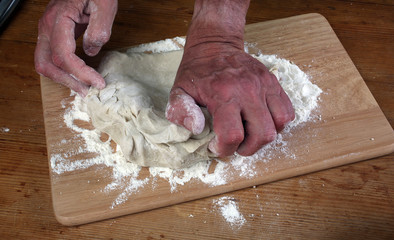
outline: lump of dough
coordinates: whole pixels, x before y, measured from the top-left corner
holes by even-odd
[[[141,166],[156,166],[176,169],[190,166],[200,161],[207,160],[214,156],[208,149],[208,143],[214,136],[210,116],[204,107],[203,109],[206,121],[205,127],[202,133],[198,135],[194,135],[186,129],[168,121],[165,116],[165,112],[170,90],[172,86],[182,57],[183,50],[152,54],[138,53],[129,53],[111,52],[105,57],[100,66],[99,71],[105,79],[107,86],[101,90],[91,88],[85,100],[86,108],[96,129],[106,133],[118,144],[126,159]]]

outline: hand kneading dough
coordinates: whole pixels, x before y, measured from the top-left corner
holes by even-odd
[[[204,108],[202,109],[206,118],[205,128],[201,134],[194,135],[189,131],[168,121],[165,116],[165,112],[170,90],[172,86],[184,51],[171,51],[173,52],[151,54],[110,52],[101,64],[99,71],[105,79],[107,84],[106,89],[100,90],[91,88],[89,94],[85,99],[87,111],[91,117],[93,125],[99,130],[108,134],[120,147],[127,160],[142,166],[152,166],[167,167],[176,169],[190,166],[200,161],[207,160],[214,155],[208,150],[208,144],[214,135],[212,129],[210,116]]]

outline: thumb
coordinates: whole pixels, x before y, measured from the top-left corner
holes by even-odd
[[[195,135],[199,134],[203,131],[205,124],[205,118],[203,113],[200,108],[196,103],[194,99],[183,90],[179,88],[176,88],[171,90],[168,104],[166,110],[166,118],[170,121],[176,124],[180,125],[184,127],[190,131]]]
[[[83,47],[86,54],[90,56],[95,56],[100,50],[103,45],[108,42],[111,34],[111,30],[112,26],[117,10],[117,0],[91,0],[87,6],[86,13],[90,15],[89,19],[89,23],[87,28],[83,37]]]

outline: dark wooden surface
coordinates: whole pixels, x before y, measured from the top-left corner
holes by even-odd
[[[52,208],[39,78],[34,69],[33,56],[37,34],[37,23],[48,1],[24,1],[4,32],[0,36],[0,226],[0,237],[7,239],[79,239],[83,238],[122,239],[207,239],[228,238],[265,239],[394,239],[394,154],[350,165],[225,194],[236,200],[247,221],[241,228],[232,228],[223,218],[213,204],[214,197],[114,219],[75,227],[66,227],[59,224],[54,217]],[[320,13],[327,18],[393,127],[394,121],[394,103],[393,99],[394,71],[394,1],[259,1],[255,0],[251,3],[246,22],[251,23],[314,12]],[[131,1],[120,1],[118,14],[114,24],[112,37],[105,49],[119,48],[185,34],[193,11],[193,1]]]

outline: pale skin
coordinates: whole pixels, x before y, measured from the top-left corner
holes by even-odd
[[[252,155],[264,145],[274,140],[276,136],[295,116],[293,107],[288,97],[279,84],[275,76],[269,72],[265,66],[243,51],[243,38],[246,12],[249,6],[249,0],[196,0],[192,21],[188,31],[184,53],[170,96],[166,114],[168,120],[184,127],[196,134],[200,133],[204,126],[203,115],[199,106],[207,107],[213,119],[213,129],[216,136],[209,144],[209,149],[219,157],[230,156],[236,152],[242,155]],[[36,68],[39,73],[69,87],[85,97],[90,86],[102,89],[106,85],[103,78],[74,54],[76,46],[74,39],[83,33],[83,45],[85,53],[90,56],[95,56],[109,39],[112,25],[117,9],[117,0],[87,0],[83,1],[73,0],[52,0],[39,23],[39,35],[35,55]]]

